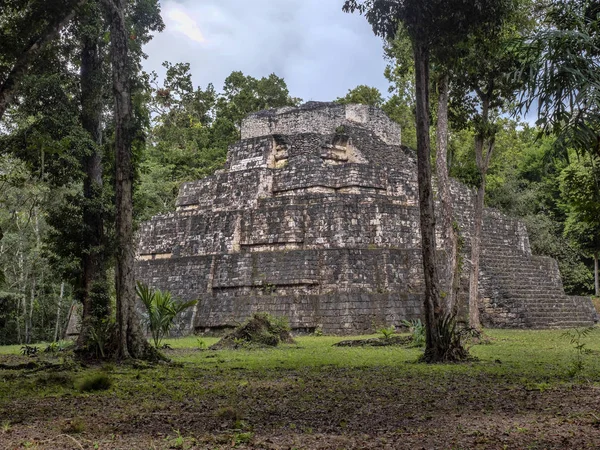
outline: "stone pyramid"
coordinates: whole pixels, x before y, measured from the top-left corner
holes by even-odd
[[[181,186],[175,212],[155,217],[141,226],[136,276],[156,288],[171,291],[178,299],[199,299],[198,306],[183,319],[181,331],[213,331],[239,324],[256,311],[288,316],[294,330],[309,332],[319,328],[328,333],[347,334],[362,333],[382,325],[399,325],[402,320],[420,318],[424,287],[421,259],[415,152],[401,145],[401,129],[380,110],[369,106],[310,102],[300,107],[261,111],[243,120],[240,141],[229,148],[225,169],[212,176]],[[484,215],[480,300],[483,324],[495,327],[540,328],[592,325],[596,317],[590,298],[565,296],[556,260],[532,255],[524,223],[487,208]],[[469,243],[473,212],[473,192],[456,181],[451,182],[455,211],[464,241]],[[464,278],[470,268],[465,263]]]

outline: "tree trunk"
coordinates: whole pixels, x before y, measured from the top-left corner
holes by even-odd
[[[600,292],[599,261],[599,253],[595,251],[594,256],[594,266],[595,288],[595,295],[596,297],[600,297]]]
[[[10,105],[15,97],[19,80],[26,72],[29,65],[32,61],[46,45],[54,39],[59,33],[71,20],[74,16],[77,8],[87,0],[78,0],[73,2],[70,8],[65,9],[63,16],[57,18],[47,26],[41,34],[39,38],[29,43],[18,58],[4,81],[0,86],[0,121],[6,110]]]
[[[454,217],[448,171],[447,153],[448,147],[448,75],[442,74],[439,80],[439,92],[437,118],[437,130],[436,135],[437,139],[436,166],[438,190],[442,213],[441,218],[441,241],[444,258],[443,265],[440,270],[440,282],[444,309],[447,314],[455,315],[457,291],[460,283],[460,273],[458,265],[458,231],[454,225]]]
[[[55,330],[54,337],[54,342],[58,341],[60,325],[60,315],[64,293],[64,282],[65,281],[61,282],[60,292],[57,309],[56,320]]]
[[[115,159],[116,175],[115,179],[116,209],[116,228],[117,248],[116,255],[117,339],[117,357],[123,359],[131,357],[144,359],[156,358],[156,353],[142,335],[135,308],[136,297],[134,267],[133,218],[133,206],[132,202],[134,169],[132,161],[132,145],[135,131],[130,88],[130,69],[128,65],[128,36],[124,13],[127,0],[104,0],[109,7],[111,30],[111,57],[113,76],[113,88],[115,100]]]
[[[474,218],[471,242],[471,265],[469,289],[469,326],[476,329],[481,329],[481,324],[479,312],[478,290],[479,280],[479,269],[481,242],[482,223],[484,203],[485,187],[485,174],[481,174],[480,186],[479,186],[475,200],[474,211]]]
[[[83,223],[86,230],[86,240],[82,261],[82,273],[80,298],[83,305],[81,328],[77,343],[80,348],[85,347],[89,328],[95,322],[109,316],[109,297],[106,273],[106,265],[104,223],[104,214],[102,204],[103,191],[102,142],[102,65],[97,36],[87,35],[83,36],[81,59],[81,116],[82,126],[90,134],[90,150],[82,160],[82,167],[85,173],[83,188],[84,197],[83,212]]]
[[[469,297],[469,323],[470,327],[481,330],[481,323],[479,313],[479,303],[478,299],[479,281],[479,270],[484,201],[485,195],[486,176],[495,144],[495,131],[492,129],[489,118],[490,110],[490,103],[493,93],[494,84],[490,81],[485,92],[477,87],[476,91],[482,105],[480,119],[476,133],[475,140],[475,151],[476,163],[480,176],[480,183],[475,202],[475,208],[471,244],[471,263]],[[485,154],[483,148],[486,147]]]
[[[25,330],[25,340],[26,344],[30,344],[32,341],[32,320],[34,303],[35,299],[36,287],[36,276],[33,274],[31,287],[30,292],[30,298],[29,311],[27,311],[26,300],[24,300]]]
[[[429,116],[429,53],[427,48],[416,41],[414,45],[415,68],[416,114],[418,178],[421,240],[425,287],[424,310],[426,329],[426,348],[424,358],[428,363],[443,360],[445,351],[442,347],[438,327],[438,319],[441,313],[440,304],[439,280],[436,262],[435,220],[433,193],[431,179],[430,142],[429,131],[430,127]]]

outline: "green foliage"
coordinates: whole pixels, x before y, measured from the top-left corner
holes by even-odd
[[[465,347],[465,338],[474,335],[475,329],[459,327],[454,316],[446,314],[439,317],[438,322],[438,331],[440,335],[440,347],[445,350],[442,360],[445,361],[463,361],[469,358],[469,354]]]
[[[162,339],[168,335],[174,323],[176,316],[180,313],[196,304],[196,300],[184,302],[176,302],[168,291],[163,292],[159,290],[155,290],[138,281],[136,291],[146,310],[147,315],[146,320],[147,326],[151,333],[154,344],[156,348],[160,347]]]
[[[93,373],[79,379],[75,383],[75,389],[81,392],[90,392],[106,390],[110,389],[112,385],[112,381],[108,374],[104,373]]]
[[[392,338],[396,331],[395,327],[393,326],[389,326],[391,327],[382,327],[377,330],[377,332],[381,333],[386,341]]]
[[[425,326],[420,319],[413,319],[411,320],[403,320],[402,324],[407,327],[409,332],[411,333],[412,341],[412,346],[417,347],[425,347],[426,341]]]
[[[381,108],[384,103],[384,100],[380,91],[376,88],[363,85],[359,85],[353,89],[349,89],[348,93],[343,97],[337,98],[334,102],[342,104],[361,104]]]
[[[570,237],[565,235],[567,212],[561,186],[562,171],[567,165],[565,159],[570,155],[562,153],[556,154],[555,139],[548,137],[538,138],[538,130],[527,125],[503,119],[495,141],[495,152],[492,158],[487,176],[486,205],[497,208],[510,215],[525,221],[533,254],[545,255],[557,259],[566,292],[575,295],[587,295],[593,287],[593,277],[591,271],[591,262]],[[473,130],[453,131],[450,141],[450,175],[471,186],[478,186],[479,176],[474,160],[473,144],[474,134]]]
[[[37,356],[39,349],[37,346],[32,346],[25,344],[27,345],[22,346],[21,349],[21,354],[25,356]]]
[[[575,246],[581,249],[589,255],[598,254],[600,247],[600,157],[586,156],[572,163],[563,170],[560,176],[560,184],[561,196],[567,216],[564,231],[565,236],[571,240]]]
[[[524,62],[516,75],[527,81],[527,89],[521,100],[521,107],[526,110],[536,108],[538,119],[537,124],[545,134],[552,134],[558,137],[560,146],[564,149],[569,147],[600,156],[600,150],[598,146],[598,125],[600,118],[600,97],[597,87],[600,81],[600,75],[598,69],[598,57],[600,53],[598,42],[600,20],[595,2],[587,0],[560,0],[549,3],[534,33],[523,38],[518,48],[523,56]]]
[[[45,347],[44,352],[45,353],[55,354],[59,352],[64,350],[60,343],[58,342],[52,342]]]
[[[240,72],[232,72],[225,81],[222,94],[218,94],[211,83],[204,89],[199,87],[194,89],[189,64],[165,62],[166,76],[162,86],[158,86],[156,73],[151,75],[148,82],[152,87],[149,107],[154,114],[149,143],[145,149],[140,168],[140,182],[136,191],[136,207],[138,220],[144,220],[155,214],[171,211],[181,182],[197,180],[212,174],[224,165],[228,146],[240,138],[241,121],[247,115],[258,110],[299,104],[300,99],[291,97],[284,80],[273,74],[259,79],[247,76]]]
[[[88,350],[90,350],[95,354],[96,358],[100,358],[105,359],[108,355],[108,349],[114,337],[115,324],[112,318],[104,318],[100,319],[93,319],[90,325],[87,329],[88,335],[86,340],[85,340]]]

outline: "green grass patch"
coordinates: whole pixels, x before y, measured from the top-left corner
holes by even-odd
[[[112,385],[112,381],[108,374],[104,373],[93,373],[85,376],[76,380],[74,385],[77,390],[81,392],[90,392],[108,390]]]

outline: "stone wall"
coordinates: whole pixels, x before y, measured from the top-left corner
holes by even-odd
[[[186,321],[191,329],[203,330],[234,325],[255,312],[266,311],[275,314],[286,313],[294,329],[313,329],[320,326],[327,333],[366,332],[374,325],[399,324],[404,318],[420,318],[423,286],[420,264],[420,252],[416,250],[322,249],[228,254],[139,261],[137,269],[148,283],[160,289],[168,289],[177,297],[185,300],[200,299],[196,314],[190,313]],[[381,303],[389,306],[380,310]]]

